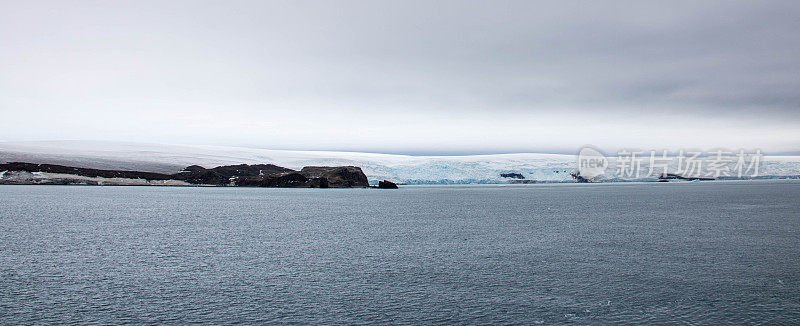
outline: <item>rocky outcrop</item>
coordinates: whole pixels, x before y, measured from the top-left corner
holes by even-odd
[[[299,172],[294,170],[270,164],[260,165],[246,165],[221,166],[209,170],[199,166],[190,166],[183,171],[174,175],[176,180],[183,180],[192,184],[244,186],[257,187],[292,187],[325,188],[369,187],[367,177],[359,167],[350,166],[334,167],[305,167]]]
[[[32,184],[51,185],[99,185],[99,183],[95,181],[76,178],[61,178],[57,177],[53,178],[44,177],[41,172],[33,172],[23,171],[4,171],[0,172],[0,184],[9,184],[28,185]]]
[[[397,184],[387,180],[381,180],[383,181],[379,181],[378,184],[377,188],[384,189],[398,189],[398,188]]]
[[[120,178],[114,177],[110,178],[85,176],[76,174],[71,174],[44,172],[12,171],[0,171],[0,184],[37,185],[108,185],[131,186],[186,186],[191,184],[181,181],[172,179],[164,180],[149,180],[141,178]]]
[[[90,177],[117,178],[155,180],[166,180],[173,179],[172,175],[148,172],[130,171],[106,170],[73,167],[49,164],[39,164],[19,162],[11,162],[4,164],[0,164],[0,171],[16,171],[39,172],[76,175]]]
[[[192,184],[219,185],[229,185],[234,183],[234,179],[244,177],[250,177],[279,174],[282,173],[296,172],[294,170],[270,164],[249,165],[245,164],[239,165],[221,166],[210,169],[207,169],[201,166],[195,165],[187,167],[182,172],[172,175],[173,179],[185,181]]]
[[[369,186],[367,177],[360,168],[352,166],[332,167],[305,167],[300,171],[288,170],[291,172],[284,172],[266,175],[266,174],[255,176],[242,176],[234,178],[233,181],[236,186],[273,187],[296,187],[319,188],[336,188],[367,187]]]
[[[352,166],[332,167],[307,167],[298,171],[270,164],[221,166],[209,169],[196,165],[187,167],[182,171],[173,175],[145,172],[89,169],[55,165],[15,162],[0,165],[0,184],[59,184],[114,185],[203,185],[226,186],[271,187],[343,188],[354,187],[369,187],[367,177],[360,168]]]
[[[361,168],[353,166],[327,167],[319,166],[315,166],[313,167],[304,167],[300,172],[301,174],[310,179],[319,178],[323,178],[327,179],[329,187],[334,188],[359,187],[369,187],[368,180]]]
[[[235,178],[234,185],[239,186],[262,187],[294,187],[317,188],[329,188],[328,180],[324,178],[314,178],[310,179],[303,175],[297,172],[290,172],[288,173],[282,173],[265,176],[248,176]]]
[[[587,183],[592,181],[582,176],[581,175],[579,171],[577,171],[570,173],[570,174],[575,182],[580,183]]]

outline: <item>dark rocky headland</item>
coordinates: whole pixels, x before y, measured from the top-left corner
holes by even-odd
[[[18,162],[0,164],[0,184],[70,184],[93,185],[182,185],[215,186],[324,188],[341,188],[370,187],[366,176],[360,168],[355,166],[337,166],[333,167],[321,166],[305,167],[299,171],[270,164],[247,165],[247,164],[223,166],[208,168],[196,165],[186,167],[183,171],[173,174],[167,174],[148,172],[92,169],[49,164],[41,164]],[[376,188],[392,188],[393,183],[388,183]]]

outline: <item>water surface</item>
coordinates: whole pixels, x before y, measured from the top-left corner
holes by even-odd
[[[745,323],[800,324],[800,182],[772,181],[766,182],[656,183],[577,185],[405,187],[398,190],[32,186],[0,186],[0,323],[263,323],[356,324],[372,323],[417,324],[465,323],[470,324]]]

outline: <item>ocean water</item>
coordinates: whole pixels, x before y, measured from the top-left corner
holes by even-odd
[[[188,323],[394,324],[800,324],[800,182],[755,181],[751,182],[580,184],[499,186],[404,187],[399,190],[36,186],[0,186],[0,324],[127,323],[184,324]]]

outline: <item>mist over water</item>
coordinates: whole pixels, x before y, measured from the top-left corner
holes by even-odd
[[[405,187],[395,191],[356,189],[172,188],[140,187],[0,186],[0,324],[60,323],[243,323],[288,322],[318,324],[393,323],[406,324],[457,323],[525,324],[672,323],[752,323],[791,324],[800,322],[800,201],[800,183],[788,181],[740,182],[438,187]]]

